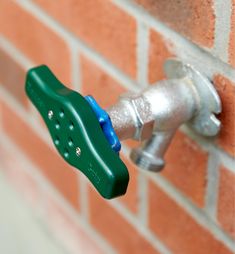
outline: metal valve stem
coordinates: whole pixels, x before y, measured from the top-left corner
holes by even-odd
[[[137,94],[131,93],[121,96],[119,102],[107,110],[112,122],[114,129],[120,140],[130,139],[143,140],[142,146],[131,151],[131,159],[141,168],[152,171],[160,171],[164,166],[164,155],[177,129],[181,124],[186,123],[192,127],[197,133],[207,136],[214,136],[220,131],[220,121],[215,117],[214,113],[219,113],[221,110],[220,100],[211,82],[191,66],[183,63],[177,60],[168,60],[165,65],[165,71],[168,79],[158,82],[154,85]]]

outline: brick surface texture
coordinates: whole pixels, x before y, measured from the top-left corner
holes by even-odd
[[[216,240],[203,226],[197,224],[192,217],[189,216],[184,210],[184,209],[177,204],[157,187],[152,182],[149,186],[150,189],[149,194],[149,206],[150,226],[155,233],[164,241],[170,246],[174,253],[180,253],[184,254],[189,253],[195,254],[199,253],[203,254],[226,253],[233,253],[226,249],[224,245]]]
[[[235,184],[234,186],[235,178],[235,173],[231,172],[224,167],[221,167],[220,173],[219,194],[219,195],[218,218],[219,222],[226,231],[231,234],[231,235],[235,240],[235,188]]]
[[[177,1],[169,0],[85,0],[31,0],[18,1],[0,0],[0,167],[6,176],[6,180],[27,200],[35,213],[42,218],[47,225],[59,240],[62,246],[69,246],[76,253],[96,253],[187,254],[233,254],[235,249],[235,0],[224,2],[225,11],[232,16],[218,15],[221,0],[181,0]],[[27,69],[37,65],[45,64],[49,66],[61,82],[84,95],[92,95],[104,109],[116,103],[120,95],[152,85],[165,78],[164,63],[168,58],[175,58],[192,64],[211,80],[221,99],[222,111],[217,117],[221,122],[221,131],[217,136],[208,138],[201,136],[187,128],[180,128],[176,133],[165,155],[166,167],[159,173],[145,172],[134,165],[129,157],[131,150],[140,145],[140,141],[128,140],[122,141],[122,150],[119,155],[128,168],[130,179],[126,194],[112,201],[103,199],[79,171],[69,166],[58,154],[49,137],[47,129],[41,118],[26,96],[24,86]]]
[[[64,26],[78,36],[96,50],[128,74],[135,78],[136,72],[136,66],[135,62],[136,58],[136,22],[133,17],[132,17],[111,3],[111,1],[95,0],[89,0],[85,1],[81,0],[62,0],[58,6],[57,1],[36,0],[37,3],[54,17]]]
[[[230,45],[229,52],[230,58],[230,62],[233,66],[234,68],[235,66],[235,0],[233,0],[232,9],[231,25],[230,40],[229,47]]]
[[[0,7],[1,11],[0,20],[1,25],[0,28],[0,33],[14,43],[17,48],[28,57],[36,64],[45,64],[49,65],[59,78],[64,82],[69,83],[70,81],[69,73],[70,67],[70,57],[69,50],[64,39],[62,38],[51,29],[36,18],[29,12],[28,12],[16,4],[14,1],[2,0],[0,3]]]
[[[141,236],[139,232],[122,217],[105,201],[100,198],[94,191],[90,190],[89,194],[90,204],[90,218],[92,225],[108,239],[117,249],[121,253],[128,253],[132,252],[137,253],[158,253],[151,245],[151,244],[146,241],[143,236]],[[112,225],[113,231],[118,232],[115,234],[110,234],[110,225]],[[101,211],[98,214],[97,211]]]
[[[85,57],[83,55],[80,60],[81,68],[81,77],[82,93],[85,95],[91,95],[95,97],[97,101],[103,108],[107,108],[116,102],[117,102],[118,98],[121,94],[125,92],[125,90],[121,84],[112,78],[103,70],[93,62]],[[104,96],[104,93],[108,95],[109,96]]]
[[[218,140],[217,142],[229,153],[235,158],[235,120],[234,122],[235,116],[235,83],[230,81],[222,76],[218,75],[217,77],[216,75],[214,81],[219,94],[221,97],[222,106],[223,110],[221,114],[220,113],[220,118],[223,127],[219,135]]]
[[[192,0],[186,0],[176,1],[172,0],[168,1],[160,0],[133,0],[145,8],[153,15],[166,24],[193,41],[201,45],[209,47],[213,46],[214,39],[215,17],[213,6],[213,1],[209,0],[205,1],[201,0],[196,1]]]
[[[153,30],[151,30],[150,33],[149,44],[150,42],[148,56],[149,54],[149,62],[148,79],[150,84],[154,83],[164,78],[165,78],[164,69],[163,65],[166,60],[174,55],[170,50],[170,42],[167,42],[162,35]]]
[[[166,166],[162,174],[174,184],[180,190],[189,197],[190,197],[192,201],[196,203],[198,206],[203,207],[205,200],[205,194],[207,183],[207,172],[208,156],[207,152],[203,151],[194,141],[190,140],[187,136],[180,132],[178,132],[175,137],[169,149],[166,154]],[[183,150],[183,156],[181,155]]]
[[[25,95],[24,91],[25,73],[26,70],[18,63],[13,59],[5,52],[1,49],[0,50],[0,66],[1,64],[0,73],[0,83],[5,85],[3,86],[13,95],[16,100],[26,108],[28,104]],[[13,75],[9,75],[9,73],[15,74]]]

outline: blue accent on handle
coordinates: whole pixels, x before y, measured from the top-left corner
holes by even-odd
[[[118,153],[121,149],[121,144],[116,134],[112,125],[111,119],[106,111],[102,109],[93,97],[89,95],[90,96],[85,96],[85,98],[92,108],[99,122],[104,134],[111,146],[114,151]]]

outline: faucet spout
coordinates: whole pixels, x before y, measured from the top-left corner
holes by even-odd
[[[130,156],[133,162],[139,167],[146,170],[150,171],[157,172],[161,171],[164,167],[165,163],[164,158],[165,153],[174,135],[175,131],[171,130],[172,131],[164,131],[156,133],[153,134],[151,138],[144,142],[143,143],[140,148],[133,149]]]
[[[199,106],[199,99],[191,83],[186,79],[173,79],[171,80],[165,80],[161,81],[138,94],[128,94],[121,97],[118,103],[107,110],[117,135],[122,140],[130,138],[139,140],[143,140],[141,147],[134,149],[131,153],[131,158],[135,164],[139,166],[140,168],[152,171],[159,171],[165,166],[164,155],[170,143],[175,132],[180,125],[190,119],[197,113]]]

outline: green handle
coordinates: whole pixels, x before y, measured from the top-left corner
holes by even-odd
[[[112,149],[103,133],[97,118],[88,102],[78,93],[69,89],[59,82],[47,66],[43,65],[32,69],[28,71],[26,81],[26,92],[28,96],[40,113],[46,124],[50,133],[55,146],[60,154],[68,163],[82,171],[88,178],[103,197],[109,199],[125,194],[129,179],[129,175],[126,166],[119,157]]]

